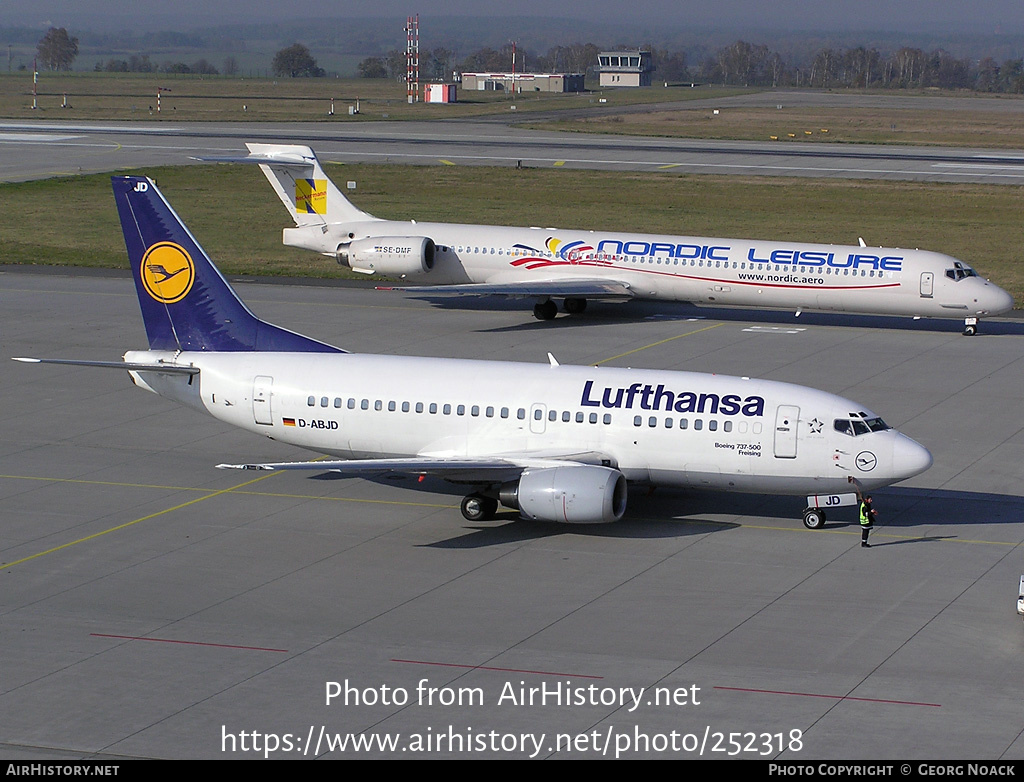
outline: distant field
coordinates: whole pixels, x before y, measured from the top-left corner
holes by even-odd
[[[862,236],[869,245],[927,248],[947,252],[968,262],[1024,301],[1024,255],[1018,226],[1024,210],[1023,187],[876,181],[825,181],[562,170],[356,165],[327,165],[327,173],[337,181],[356,180],[354,200],[361,208],[387,218],[699,235],[750,237],[853,244]],[[158,168],[148,171],[212,257],[229,273],[330,277],[346,275],[333,260],[282,246],[280,229],[291,224],[284,210],[257,169],[224,165]],[[126,267],[125,253],[107,175],[0,185],[0,263],[22,263]]]
[[[751,90],[696,88],[678,86],[571,94],[525,93],[511,97],[498,92],[460,91],[457,104],[408,104],[405,84],[383,79],[281,79],[162,74],[40,73],[36,111],[32,109],[32,79],[30,73],[0,74],[0,117],[26,119],[224,121],[348,121],[394,119],[437,119],[529,111],[544,111],[711,98],[743,93]],[[348,108],[358,103],[360,114],[350,117]],[[157,89],[163,88],[159,114],[157,110]],[[329,116],[333,98],[335,115]],[[66,98],[70,108],[62,108]]]
[[[458,103],[450,105],[408,104],[404,85],[389,79],[281,79],[163,74],[63,73],[41,72],[38,86],[37,109],[33,110],[31,73],[0,73],[0,117],[20,119],[190,121],[313,121],[340,122],[413,119],[424,120],[601,108],[602,116],[529,123],[532,128],[563,131],[713,139],[804,141],[844,143],[946,145],[1024,149],[1024,99],[1009,96],[1002,99],[1021,103],[1021,113],[813,108],[724,108],[717,116],[709,109],[682,109],[603,115],[604,110],[635,105],[711,99],[749,93],[752,89],[676,86],[592,91],[576,95],[529,93],[512,96],[494,92],[460,91]],[[157,89],[162,89],[159,113],[157,109]],[[359,115],[349,115],[349,109],[358,105]]]
[[[765,141],[773,139],[783,142],[802,141],[879,144],[941,145],[1024,149],[1024,101],[1021,113],[860,109],[792,108],[723,108],[717,116],[710,110],[683,109],[636,114],[628,114],[539,123],[532,123],[531,127],[548,130],[689,138],[751,140]]]

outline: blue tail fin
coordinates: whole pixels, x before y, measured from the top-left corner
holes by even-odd
[[[339,349],[260,320],[244,305],[150,179],[143,177],[114,176],[112,184],[142,313],[151,350],[217,351],[344,352]]]

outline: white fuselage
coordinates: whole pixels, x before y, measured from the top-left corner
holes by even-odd
[[[699,373],[349,354],[247,353],[172,353],[134,350],[125,355],[127,361],[149,363],[166,361],[201,369],[191,385],[188,377],[132,372],[135,381],[150,390],[205,411],[230,424],[317,452],[344,458],[427,456],[445,458],[579,452],[601,453],[631,481],[649,484],[785,494],[803,494],[848,491],[851,474],[866,488],[887,485],[920,472],[931,463],[927,450],[893,429],[843,433],[834,422],[875,417],[842,397],[786,383]]]
[[[498,284],[572,278],[607,278],[626,283],[636,298],[695,302],[706,304],[931,317],[964,318],[1005,312],[1013,307],[1012,298],[999,287],[976,275],[965,264],[948,255],[927,251],[769,241],[432,223],[414,223],[371,219],[361,222],[329,224],[325,233],[320,226],[285,229],[285,243],[333,255],[344,242],[375,237],[420,236],[432,239],[438,249],[433,270],[404,278],[422,284]]]

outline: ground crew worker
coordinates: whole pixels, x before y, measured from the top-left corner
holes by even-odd
[[[872,498],[869,496],[863,496],[859,505],[861,532],[862,536],[861,547],[870,547],[868,540],[869,535],[874,523],[874,519],[878,512],[872,508]]]

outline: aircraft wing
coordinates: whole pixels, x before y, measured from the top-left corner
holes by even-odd
[[[515,297],[572,297],[611,300],[627,300],[633,298],[634,294],[627,283],[610,279],[562,278],[557,279],[517,282],[419,286],[378,286],[377,290],[400,291],[436,296],[447,295],[463,295],[476,296],[493,295]]]
[[[605,454],[589,451],[538,451],[478,457],[454,457],[423,455],[410,457],[265,463],[233,464],[218,464],[217,469],[257,470],[262,471],[291,470],[330,471],[353,476],[384,474],[389,473],[420,476],[428,475],[456,482],[495,483],[518,478],[524,469],[579,464],[614,466],[614,460]]]

